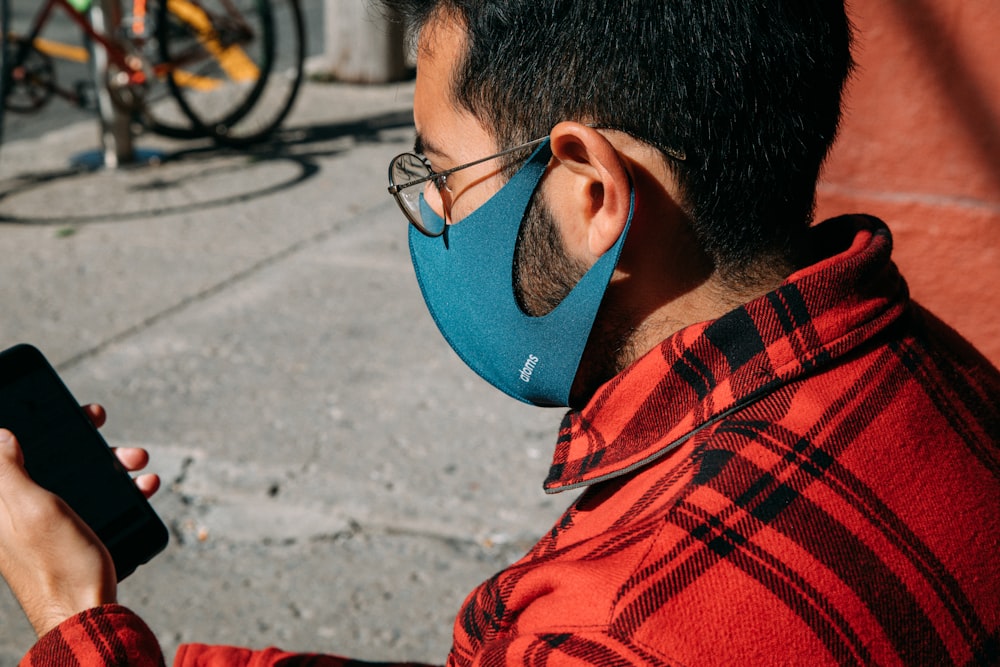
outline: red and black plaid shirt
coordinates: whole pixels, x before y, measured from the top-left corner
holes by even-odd
[[[550,492],[587,484],[589,488],[527,556],[474,590],[458,615],[449,665],[550,665],[993,664],[1000,661],[1000,452],[1000,374],[956,334],[908,300],[906,287],[890,260],[891,239],[884,225],[868,217],[831,220],[814,230],[826,246],[844,251],[795,274],[777,289],[716,320],[681,330],[600,390],[585,409],[566,415],[546,487]],[[69,621],[41,641],[26,659],[29,665],[118,665],[106,655],[123,654],[144,635],[79,631],[99,610]],[[342,658],[188,644],[178,653],[176,665],[344,665]],[[125,629],[128,613],[112,607]],[[79,662],[54,658],[70,650]]]

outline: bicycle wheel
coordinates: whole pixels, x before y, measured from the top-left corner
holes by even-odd
[[[210,134],[206,128],[195,126],[187,114],[180,108],[165,81],[155,86],[153,91],[145,93],[140,107],[134,111],[133,118],[138,124],[156,134],[175,139],[187,140],[203,138]]]
[[[303,79],[306,47],[301,5],[299,0],[269,0],[272,32],[275,47],[268,77],[263,88],[254,102],[243,115],[233,119],[224,140],[239,143],[258,141],[266,137],[279,127],[292,109]]]
[[[169,64],[168,85],[180,108],[195,126],[222,143],[245,144],[263,140],[277,128],[291,109],[301,83],[305,49],[301,14],[297,0],[169,0],[162,4],[157,28],[162,61]]]

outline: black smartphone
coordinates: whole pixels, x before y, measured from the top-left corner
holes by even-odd
[[[166,547],[168,540],[167,529],[56,372],[40,351],[31,345],[19,344],[0,353],[0,426],[14,432],[22,448],[26,470],[36,483],[59,496],[90,526],[111,553],[119,582]]]

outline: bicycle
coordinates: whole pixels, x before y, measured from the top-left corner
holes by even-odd
[[[101,91],[106,91],[116,112],[126,113],[145,128],[162,135],[183,139],[209,137],[221,143],[243,145],[263,140],[279,126],[292,108],[302,80],[305,51],[303,22],[298,0],[128,0],[128,11],[122,16],[105,17],[100,7],[87,0],[43,0],[23,36],[12,31],[9,0],[0,0],[0,127],[3,112],[36,113],[56,95],[79,107],[92,104],[84,85],[66,89],[57,83],[52,58],[87,59],[91,64],[91,77],[100,102]],[[56,9],[62,9],[84,34],[86,49],[42,38],[42,32]],[[174,110],[167,109],[163,100],[168,96],[177,104]]]

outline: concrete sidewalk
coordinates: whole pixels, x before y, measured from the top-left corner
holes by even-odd
[[[104,431],[111,444],[147,446],[166,484],[153,503],[172,530],[167,551],[123,583],[120,597],[157,631],[170,663],[177,643],[194,641],[341,653],[365,659],[444,661],[456,609],[474,585],[523,553],[557,517],[570,498],[544,496],[541,487],[562,412],[522,406],[481,382],[447,347],[425,311],[409,265],[405,223],[385,189],[388,160],[412,145],[412,83],[372,88],[308,83],[281,136],[282,144],[247,153],[140,136],[137,146],[165,152],[162,164],[109,171],[70,170],[69,157],[96,147],[97,123],[81,123],[0,149],[0,347],[30,341],[48,355],[79,399],[103,403],[111,416]],[[14,665],[34,639],[9,592],[0,595],[0,665]]]

